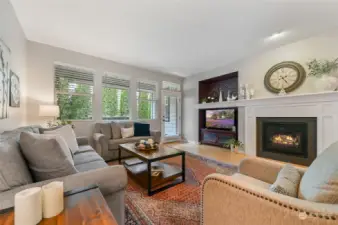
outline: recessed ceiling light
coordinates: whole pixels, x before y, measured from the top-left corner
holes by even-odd
[[[284,31],[280,31],[282,32],[277,32],[269,36],[264,39],[265,41],[266,42],[275,41],[280,39],[284,37],[286,37],[284,36],[288,33]]]

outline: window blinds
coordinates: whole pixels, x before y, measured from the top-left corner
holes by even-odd
[[[108,75],[104,75],[102,79],[102,83],[104,87],[111,88],[129,88],[130,84],[130,81],[126,79],[115,77],[113,77]]]
[[[78,93],[93,94],[94,76],[93,72],[78,69],[65,66],[61,65],[55,65],[55,76],[54,80],[55,84],[55,90],[59,93]]]
[[[138,83],[138,91],[145,91],[154,92],[155,94],[156,90],[156,85],[155,83],[140,81]]]

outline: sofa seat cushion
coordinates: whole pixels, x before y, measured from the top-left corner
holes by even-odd
[[[86,163],[97,161],[103,161],[102,157],[100,157],[97,153],[93,151],[88,151],[90,152],[84,152],[79,154],[75,154],[73,158],[75,166]]]
[[[95,161],[87,163],[81,164],[75,166],[78,171],[80,172],[84,172],[97,169],[101,168],[108,167],[108,164],[102,160],[98,161]]]
[[[92,146],[88,145],[80,145],[78,151],[75,153],[73,154],[75,155],[87,152],[96,152],[93,148]]]
[[[304,174],[301,180],[299,190],[298,197],[305,200],[322,203],[333,204],[338,204],[338,165],[337,161],[338,157],[338,142],[336,142],[331,145],[318,156],[313,162]]]
[[[131,143],[140,141],[141,140],[146,140],[154,137],[148,136],[141,136],[139,137],[134,137],[119,139],[112,139],[108,141],[108,146],[109,150],[113,150],[118,149],[119,144]]]
[[[230,177],[234,178],[232,179],[243,181],[251,184],[252,185],[263,188],[267,190],[270,188],[271,184],[267,183],[257,179],[238,173],[236,173]]]

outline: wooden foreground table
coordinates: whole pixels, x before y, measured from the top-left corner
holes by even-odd
[[[57,216],[49,219],[43,219],[38,225],[118,225],[110,210],[105,200],[97,186],[93,186],[82,189],[78,189],[65,193],[65,197],[64,201],[65,207],[63,212]],[[0,211],[0,225],[14,225],[14,212],[13,207],[2,211]]]

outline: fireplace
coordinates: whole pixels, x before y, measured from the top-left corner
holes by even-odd
[[[286,117],[257,117],[257,156],[292,163],[309,166],[317,156],[317,118],[313,117],[294,117],[290,118]]]

